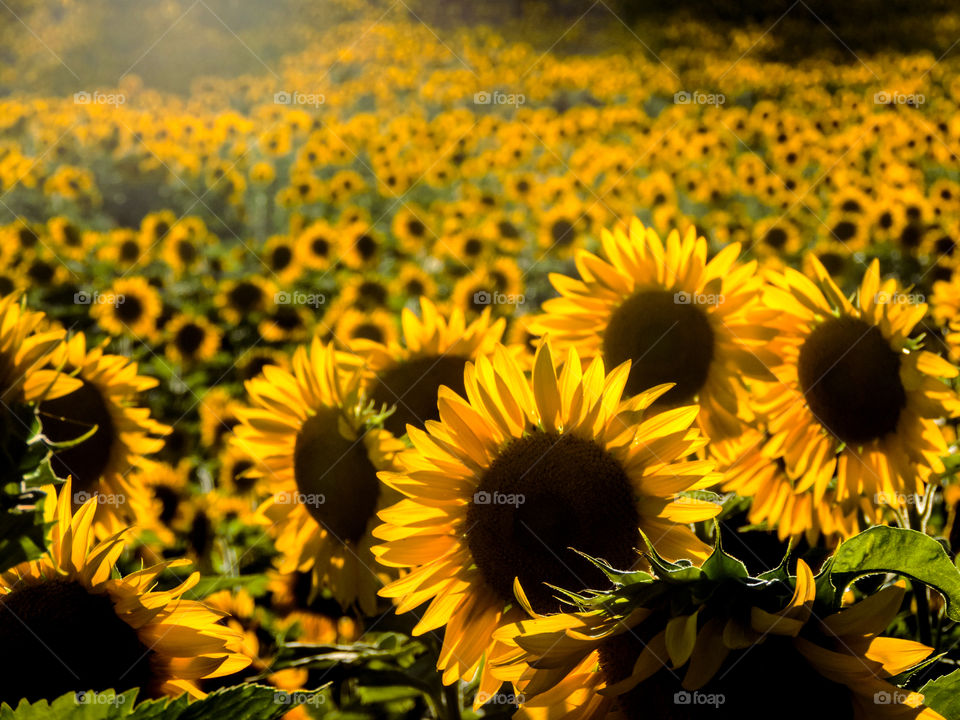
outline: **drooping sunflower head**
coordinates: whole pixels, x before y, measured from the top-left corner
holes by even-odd
[[[145,462],[145,457],[163,448],[162,436],[170,432],[168,427],[152,419],[148,408],[136,406],[137,393],[156,387],[157,380],[137,374],[137,364],[122,356],[106,354],[100,348],[88,349],[83,333],[74,336],[50,357],[50,366],[60,368],[80,385],[74,390],[58,397],[47,397],[40,402],[37,410],[45,436],[56,443],[67,443],[83,438],[79,443],[57,449],[51,458],[51,466],[59,477],[72,477],[78,507],[89,496],[103,496],[97,504],[96,525],[101,536],[114,534],[135,518],[149,516],[149,496],[130,471]]]
[[[353,342],[350,347],[365,360],[367,395],[378,406],[395,407],[394,411],[385,421],[384,427],[398,438],[405,434],[408,423],[423,429],[425,421],[438,419],[436,398],[439,388],[445,385],[461,395],[464,391],[463,374],[465,363],[489,351],[502,339],[506,320],[492,321],[489,307],[479,318],[468,324],[462,311],[454,308],[447,319],[428,298],[420,297],[421,313],[419,317],[407,307],[402,312],[403,344],[395,342],[387,344],[360,339]]]
[[[263,376],[246,383],[252,407],[236,411],[241,423],[235,430],[234,443],[256,466],[245,474],[262,477],[262,486],[273,494],[260,508],[260,513],[276,525],[277,546],[281,553],[281,572],[313,571],[315,591],[326,586],[345,608],[356,601],[367,615],[376,611],[376,592],[382,581],[371,554],[371,529],[376,522],[376,511],[389,501],[392,493],[381,485],[376,472],[390,468],[393,455],[403,446],[386,432],[369,426],[360,391],[362,378],[358,359],[315,340],[310,347],[300,347],[294,356],[292,373],[271,365],[264,368]]]
[[[957,369],[940,357],[922,349],[910,335],[928,307],[892,280],[881,281],[878,261],[871,263],[853,301],[844,296],[821,263],[812,257],[807,260],[816,273],[813,280],[792,269],[771,275],[764,302],[777,312],[777,335],[770,347],[783,361],[775,370],[779,382],[758,387],[755,409],[766,421],[769,434],[768,452],[783,459],[788,475],[794,479],[794,492],[812,492],[814,505],[819,503],[836,475],[836,501],[862,500],[869,507],[904,504],[906,495],[921,491],[929,472],[942,472],[946,445],[936,420],[960,413],[960,404],[951,388],[939,379],[956,377]]]
[[[506,618],[522,611],[514,601],[514,581],[519,580],[537,611],[557,611],[561,604],[547,584],[571,589],[605,584],[605,576],[571,547],[624,568],[636,565],[643,532],[668,557],[704,558],[705,547],[684,524],[715,516],[718,505],[675,495],[713,481],[708,462],[685,460],[706,441],[691,427],[698,408],[684,407],[649,416],[646,411],[669,386],[662,386],[620,401],[629,373],[629,362],[607,373],[598,357],[584,369],[572,348],[560,369],[547,342],[539,347],[531,379],[526,378],[516,360],[503,345],[464,367],[465,398],[442,386],[439,391],[439,421],[427,421],[425,430],[409,427],[413,448],[398,456],[398,471],[380,473],[383,480],[407,498],[379,514],[385,523],[374,534],[386,542],[374,550],[381,564],[411,569],[408,575],[385,588],[381,594],[399,599],[400,613],[431,599],[431,604],[414,632],[420,633],[448,624],[440,664],[446,682],[472,674],[489,644],[490,633]]]
[[[698,400],[702,408],[700,422],[710,437],[732,436],[740,433],[744,391],[738,377],[773,379],[766,366],[776,361],[762,345],[772,334],[756,305],[761,285],[755,274],[755,263],[737,264],[740,245],[730,244],[708,263],[706,242],[691,227],[683,238],[674,230],[663,244],[656,232],[634,220],[628,230],[602,231],[603,259],[583,250],[575,256],[580,279],[554,274],[550,279],[562,296],[543,303],[545,313],[531,322],[532,330],[549,335],[559,348],[574,346],[586,357],[600,356],[609,367],[630,360],[632,364],[625,391],[630,395],[663,383],[673,383],[672,389],[657,400],[658,408],[676,406]]]
[[[198,679],[234,674],[247,666],[250,660],[240,654],[241,636],[220,622],[222,615],[198,602],[183,597],[200,579],[195,572],[173,588],[162,592],[151,590],[160,576],[187,563],[179,561],[158,564],[123,577],[111,577],[113,565],[125,547],[122,533],[95,545],[93,523],[97,500],[92,498],[74,510],[74,488],[69,480],[61,489],[54,512],[48,513],[53,523],[48,557],[16,566],[0,576],[0,640],[6,648],[17,648],[17,662],[8,663],[0,680],[0,700],[16,706],[21,697],[29,700],[52,699],[70,691],[140,688],[141,696],[177,695],[185,691],[199,697],[203,694],[196,685]]]
[[[755,581],[749,590],[733,589],[739,599],[690,603],[676,595],[638,608],[630,605],[615,612],[599,604],[584,612],[538,615],[498,629],[494,637],[507,647],[493,672],[513,682],[524,704],[520,717],[557,716],[580,720],[663,717],[680,720],[714,716],[737,718],[755,716],[757,708],[776,708],[776,717],[791,720],[825,715],[833,720],[867,720],[871,718],[916,718],[939,720],[941,715],[923,706],[920,694],[899,690],[893,677],[918,665],[933,650],[916,642],[880,636],[897,614],[904,596],[903,586],[889,586],[853,606],[818,617],[813,613],[818,583],[804,560],[799,560],[791,594],[780,599],[772,592],[781,581]],[[878,695],[897,700],[877,701]]]

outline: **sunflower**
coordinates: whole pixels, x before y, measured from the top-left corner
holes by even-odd
[[[426,421],[438,419],[436,398],[440,386],[446,386],[461,396],[464,392],[463,372],[466,362],[491,351],[502,338],[505,327],[505,319],[493,321],[488,307],[478,319],[468,324],[462,311],[454,309],[448,319],[442,316],[435,305],[426,298],[420,298],[421,317],[406,307],[402,313],[403,344],[395,342],[386,344],[360,339],[351,342],[351,349],[363,358],[366,372],[367,395],[378,406],[395,406],[394,413],[385,419],[384,427],[397,437],[403,436],[409,423],[422,430]]]
[[[815,503],[811,493],[796,490],[797,483],[788,474],[783,458],[770,455],[766,445],[767,436],[758,430],[748,429],[740,437],[721,443],[712,443],[708,449],[709,454],[717,463],[717,469],[724,473],[722,489],[752,499],[747,518],[750,524],[775,529],[780,540],[806,538],[812,547],[822,535],[830,546],[857,533],[860,525],[858,515],[862,507],[858,498],[848,498],[845,503],[837,503],[835,490],[827,489],[821,502]],[[869,513],[875,522],[883,520],[874,509],[868,507],[863,510]]]
[[[698,398],[701,407],[700,424],[711,439],[738,435],[747,409],[740,377],[774,379],[767,368],[777,360],[763,345],[774,333],[756,304],[762,284],[754,274],[755,262],[738,265],[739,244],[730,244],[708,263],[706,242],[690,228],[682,240],[677,230],[670,233],[664,246],[657,234],[634,218],[627,234],[621,226],[613,233],[603,230],[602,241],[606,261],[581,249],[575,259],[581,280],[553,274],[550,280],[562,296],[543,303],[544,314],[531,321],[531,330],[549,335],[559,348],[575,346],[584,357],[602,356],[607,366],[633,360],[626,388],[628,396],[662,383],[675,383],[672,389],[658,398],[657,407],[678,406]]]
[[[0,299],[0,404],[6,410],[15,403],[32,403],[42,399],[55,400],[80,388],[80,381],[60,372],[58,368],[46,369],[49,358],[64,342],[64,330],[42,330],[46,316],[41,312],[28,311],[19,304],[16,296],[10,295]]]
[[[67,692],[137,687],[143,696],[179,695],[184,692],[202,698],[197,680],[233,674],[248,666],[250,660],[240,655],[240,634],[219,623],[222,615],[197,602],[182,597],[199,582],[199,573],[193,573],[177,586],[163,592],[150,590],[165,571],[185,565],[180,561],[164,562],[122,577],[112,575],[113,565],[124,549],[123,533],[96,545],[92,528],[98,502],[92,498],[73,511],[74,488],[69,479],[59,494],[55,510],[49,514],[53,524],[48,555],[39,560],[23,563],[0,575],[0,638],[6,648],[17,648],[17,662],[8,663],[0,680],[0,700],[15,706],[21,697],[31,701],[55,698]]]
[[[234,444],[257,464],[247,475],[263,477],[263,486],[274,494],[258,510],[276,531],[276,545],[281,554],[280,572],[312,571],[314,591],[327,586],[344,608],[356,602],[367,615],[376,613],[376,594],[385,573],[378,572],[370,548],[374,540],[369,532],[376,523],[376,510],[387,503],[392,493],[379,482],[376,471],[390,468],[393,456],[403,445],[382,429],[368,428],[359,393],[362,377],[357,359],[315,340],[309,348],[301,346],[294,355],[292,373],[268,365],[262,377],[245,383],[254,407],[237,411],[241,423],[235,430]]]
[[[208,360],[214,356],[219,348],[221,339],[219,329],[203,316],[182,314],[172,319],[164,328],[164,334],[167,340],[165,348],[165,353],[172,362],[190,363]]]
[[[909,335],[928,310],[926,304],[916,303],[891,279],[881,283],[878,261],[871,262],[853,303],[845,297],[816,258],[807,258],[815,273],[813,280],[792,269],[770,274],[764,303],[775,311],[777,334],[770,347],[783,361],[775,370],[779,382],[757,385],[754,406],[759,416],[765,419],[770,438],[764,450],[770,456],[782,457],[795,494],[809,492],[818,506],[836,477],[835,496],[837,503],[862,502],[868,509],[883,504],[902,508],[910,494],[920,493],[930,472],[943,472],[947,447],[936,419],[960,414],[960,403],[952,389],[937,378],[957,377],[957,369],[939,356],[923,350]]]
[[[539,346],[530,381],[503,345],[464,367],[465,400],[446,387],[439,388],[439,422],[428,422],[426,432],[411,426],[408,433],[414,447],[397,456],[398,471],[380,473],[381,480],[407,497],[379,514],[384,523],[373,532],[385,543],[373,549],[379,561],[388,567],[409,568],[409,573],[380,591],[386,597],[399,598],[397,612],[404,613],[429,600],[429,606],[414,630],[416,636],[447,625],[438,665],[446,685],[473,676],[485,654],[497,654],[490,637],[496,628],[525,616],[513,597],[515,577],[527,589],[533,607],[541,612],[556,611],[560,605],[549,585],[571,588],[602,585],[606,578],[570,547],[609,561],[614,567],[632,567],[639,563],[642,531],[666,557],[704,559],[708,550],[685,524],[714,517],[720,506],[675,494],[714,482],[709,462],[683,460],[707,442],[691,427],[697,407],[684,407],[649,417],[645,410],[670,387],[662,385],[620,402],[630,369],[627,362],[606,374],[598,357],[583,371],[577,353],[571,348],[559,374],[548,342]],[[500,683],[484,668],[480,682],[484,691],[495,691]]]
[[[339,234],[332,226],[321,220],[311,224],[298,235],[295,244],[295,250],[298,261],[308,268],[315,270],[324,270],[334,264],[339,256],[340,249]]]
[[[301,275],[303,268],[298,261],[295,240],[283,235],[274,235],[268,239],[260,253],[260,260],[276,278],[279,283],[287,285],[296,281]]]
[[[423,296],[430,298],[435,298],[437,293],[437,282],[429,273],[413,261],[401,263],[400,268],[388,285],[388,294],[392,297],[398,297],[404,300],[404,304],[410,300],[415,300]]]
[[[249,321],[251,316],[263,315],[275,308],[277,294],[275,285],[269,280],[255,276],[248,277],[224,282],[215,298],[215,302],[220,309],[226,322],[234,325],[245,321]]]
[[[114,336],[128,335],[143,341],[151,341],[158,336],[157,321],[162,311],[162,303],[156,289],[152,287],[142,277],[117,278],[106,293],[90,296],[94,301],[90,308],[90,314],[106,332]]]
[[[922,706],[922,695],[900,690],[890,679],[918,665],[933,649],[918,643],[879,635],[898,614],[906,590],[900,585],[889,586],[858,603],[819,620],[812,613],[816,592],[815,578],[804,561],[798,559],[794,593],[780,610],[751,607],[742,617],[702,606],[690,615],[677,615],[664,622],[663,614],[640,607],[622,617],[599,611],[539,616],[500,628],[493,637],[509,648],[520,650],[527,669],[518,673],[515,664],[505,669],[517,686],[524,705],[514,718],[562,717],[571,720],[593,720],[650,717],[667,717],[680,720],[713,714],[724,717],[756,717],[759,708],[775,708],[777,716],[788,720],[824,715],[839,720],[872,720],[877,717],[943,720],[938,713]],[[700,698],[696,704],[689,701],[692,692]],[[802,682],[803,693],[792,691]],[[877,701],[881,695],[897,700]],[[517,655],[505,650],[504,658]]]
[[[354,270],[366,270],[376,268],[384,254],[386,245],[384,240],[376,230],[366,222],[360,221],[339,229],[343,236],[342,240],[340,260],[347,266]]]
[[[367,313],[354,309],[349,309],[344,311],[330,331],[331,337],[344,345],[348,345],[359,339],[363,339],[385,344],[395,343],[398,336],[395,314],[383,309],[375,309]],[[330,325],[324,324],[328,329]]]
[[[50,464],[59,478],[72,477],[78,507],[88,496],[99,496],[95,518],[98,536],[113,535],[134,519],[150,516],[150,499],[145,489],[130,471],[144,462],[144,456],[157,452],[164,446],[161,437],[169,432],[169,428],[151,419],[149,408],[135,406],[136,394],[157,386],[156,379],[137,375],[137,364],[122,356],[107,354],[100,348],[88,349],[85,336],[80,332],[58,348],[49,361],[51,367],[60,368],[81,384],[75,390],[62,396],[41,400],[37,410],[45,437],[61,444],[83,438],[79,443],[55,450]]]

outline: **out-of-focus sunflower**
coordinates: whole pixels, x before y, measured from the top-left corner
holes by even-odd
[[[255,276],[251,276],[236,280],[228,280],[222,284],[216,296],[215,301],[227,323],[238,324],[245,321],[249,322],[252,317],[259,319],[263,314],[270,312],[275,306],[276,286],[269,280]]]
[[[362,380],[358,359],[315,340],[310,347],[299,347],[294,356],[292,373],[268,365],[263,376],[245,383],[254,407],[238,411],[241,423],[235,430],[234,444],[256,462],[256,469],[248,472],[263,477],[263,487],[273,493],[258,511],[275,529],[281,572],[312,571],[315,591],[327,586],[344,608],[356,602],[366,615],[376,613],[376,593],[385,574],[378,572],[370,550],[377,509],[391,501],[392,493],[377,479],[377,471],[390,468],[393,456],[403,445],[382,429],[368,428],[359,393]]]
[[[698,399],[701,407],[700,424],[713,440],[738,435],[747,410],[741,376],[773,380],[768,367],[777,360],[764,346],[773,333],[755,304],[761,288],[760,279],[754,275],[755,263],[737,264],[740,245],[730,244],[708,263],[706,241],[690,228],[682,240],[677,230],[670,233],[665,245],[654,231],[633,219],[628,234],[623,227],[601,233],[606,261],[584,250],[575,256],[581,280],[552,273],[551,281],[562,297],[544,302],[544,314],[530,322],[535,331],[548,335],[561,348],[575,346],[584,357],[601,356],[609,366],[633,360],[626,390],[628,395],[662,383],[675,383],[674,387],[658,400],[657,407],[677,406]]]
[[[162,304],[156,289],[149,285],[145,279],[140,277],[117,278],[106,293],[89,296],[91,301],[90,314],[107,333],[116,336],[131,336],[142,341],[152,341],[158,337],[157,320],[161,316]]]
[[[122,533],[95,545],[93,525],[97,502],[92,498],[73,511],[74,486],[68,480],[48,518],[53,521],[48,557],[16,566],[0,575],[0,634],[4,647],[17,649],[17,662],[8,663],[0,680],[0,700],[16,705],[20,697],[33,701],[55,698],[67,692],[138,686],[143,696],[178,695],[184,692],[201,698],[197,680],[234,674],[250,664],[240,653],[241,636],[219,622],[222,615],[197,602],[182,597],[200,580],[197,572],[173,588],[162,592],[150,590],[167,569],[183,566],[185,561],[161,563],[123,577],[112,577],[113,566],[125,547]]]
[[[397,611],[403,613],[431,601],[413,632],[418,635],[447,625],[438,664],[446,684],[473,677],[484,656],[498,655],[490,635],[500,626],[526,615],[514,599],[514,582],[520,581],[538,612],[556,612],[561,604],[547,584],[573,589],[607,584],[600,570],[569,548],[609,561],[616,568],[638,565],[642,531],[665,557],[703,560],[709,551],[685,525],[717,515],[718,505],[675,495],[714,482],[709,462],[684,460],[707,442],[693,427],[697,407],[678,408],[650,417],[646,411],[669,386],[660,386],[620,402],[630,368],[628,362],[605,374],[602,360],[596,357],[584,371],[573,348],[559,373],[548,343],[539,346],[530,380],[503,345],[465,367],[466,401],[444,386],[439,392],[440,421],[428,423],[426,433],[414,427],[408,432],[414,448],[397,456],[398,471],[380,473],[381,480],[407,497],[379,514],[384,523],[373,532],[386,542],[373,550],[382,564],[410,570],[380,593],[398,600]],[[501,683],[483,667],[480,689],[491,695]]]
[[[380,262],[384,254],[386,246],[383,237],[371,226],[365,222],[361,221],[341,229],[342,237],[340,248],[340,260],[347,266],[355,270],[363,270],[375,268]]]
[[[51,467],[60,478],[72,477],[78,507],[87,497],[99,495],[94,525],[100,537],[114,534],[137,518],[150,514],[150,499],[145,489],[129,471],[144,462],[144,457],[163,448],[162,436],[169,432],[169,428],[151,418],[149,408],[135,406],[137,394],[158,385],[155,379],[137,374],[137,364],[122,356],[107,354],[100,348],[88,349],[85,337],[81,332],[56,349],[49,361],[51,367],[60,368],[81,384],[74,391],[55,398],[48,397],[39,403],[38,412],[45,436],[56,442],[68,442],[87,435],[85,439],[73,446],[56,449],[51,460]]]
[[[365,312],[354,309],[347,309],[337,320],[330,332],[330,337],[342,344],[348,345],[357,340],[363,339],[385,344],[395,343],[398,336],[396,319],[393,313],[383,309],[375,309],[369,312]]]
[[[941,357],[920,349],[910,338],[911,330],[926,315],[927,304],[914,302],[893,279],[881,282],[878,260],[870,264],[853,303],[844,296],[817,259],[810,259],[815,275],[814,281],[792,269],[769,275],[770,284],[765,293],[765,304],[776,312],[776,336],[769,344],[783,362],[774,369],[779,382],[757,386],[754,408],[766,422],[770,438],[764,450],[770,457],[782,457],[796,493],[811,492],[814,504],[820,504],[836,476],[835,497],[838,503],[865,502],[868,508],[884,504],[899,508],[907,502],[906,496],[923,492],[924,482],[931,472],[943,472],[947,447],[936,419],[960,414],[960,403],[951,388],[939,379],[955,377],[958,370]]]
[[[202,316],[196,315],[181,314],[173,318],[164,328],[164,334],[166,338],[165,353],[172,362],[191,363],[208,360],[215,355],[220,346],[221,335],[218,327]]]
[[[421,317],[406,307],[402,313],[403,343],[384,344],[361,339],[351,342],[351,349],[363,358],[366,372],[367,395],[378,406],[396,406],[394,412],[385,420],[384,427],[398,437],[405,435],[408,422],[422,430],[426,420],[438,420],[437,393],[442,384],[462,396],[464,392],[463,373],[466,362],[491,351],[502,338],[506,320],[492,321],[489,307],[479,318],[468,324],[461,309],[454,309],[447,320],[429,299],[420,298]]]
[[[793,595],[781,609],[748,608],[743,617],[704,610],[668,619],[639,607],[625,617],[610,616],[601,611],[540,616],[498,629],[494,638],[520,651],[528,668],[520,675],[513,666],[507,670],[525,703],[515,718],[563,717],[572,720],[612,720],[616,718],[667,717],[677,720],[707,716],[721,710],[723,717],[754,717],[758,708],[777,708],[777,717],[792,719],[823,715],[840,720],[871,720],[879,718],[943,719],[938,713],[922,706],[922,695],[899,689],[889,680],[921,663],[933,650],[919,643],[880,635],[898,613],[905,592],[902,586],[890,586],[860,602],[820,619],[811,616],[816,592],[814,576],[803,560],[799,560]],[[877,694],[898,698],[898,702],[877,703]],[[700,704],[686,701],[694,691],[703,699]],[[803,693],[790,690],[803,681]]]
[[[418,299],[423,296],[432,299],[436,297],[437,291],[437,283],[431,275],[417,264],[411,261],[402,264],[399,270],[388,285],[388,294],[393,297],[400,297],[406,301]]]
[[[268,239],[259,255],[261,261],[276,278],[278,282],[285,285],[294,282],[300,275],[303,269],[296,252],[296,245],[294,240],[284,235],[275,235]]]
[[[336,262],[339,255],[339,233],[334,228],[324,221],[316,221],[300,232],[297,237],[295,247],[298,260],[306,267],[315,270],[325,270]]]

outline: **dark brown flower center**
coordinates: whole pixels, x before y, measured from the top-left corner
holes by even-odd
[[[342,542],[355,542],[363,537],[369,520],[373,517],[379,496],[380,486],[375,467],[369,458],[363,439],[351,440],[343,436],[338,428],[340,414],[336,409],[322,408],[304,423],[296,439],[294,454],[294,472],[299,496],[288,500],[303,505],[317,523],[326,529]]]
[[[553,591],[543,583],[575,590],[609,586],[604,576],[595,566],[569,548],[576,549],[623,569],[633,566],[640,539],[636,501],[630,480],[617,460],[594,442],[567,435],[537,431],[509,443],[484,474],[467,511],[467,540],[473,558],[487,583],[508,603],[513,599],[513,580],[518,577],[535,611],[556,612],[562,608]]]
[[[109,464],[111,453],[116,437],[115,427],[105,400],[97,386],[81,378],[83,384],[77,390],[64,396],[42,402],[39,409],[44,434],[52,441],[60,443],[77,439],[96,427],[96,432],[79,444],[56,451],[51,460],[52,469],[60,477],[73,476],[73,490],[91,492]]]
[[[0,596],[0,646],[17,656],[8,658],[0,677],[0,702],[8,702],[15,707],[21,697],[34,702],[43,698],[52,699],[71,691],[100,691],[112,688],[118,692],[137,687],[149,690],[152,678],[150,663],[152,653],[139,639],[134,629],[118,617],[109,595],[92,593],[78,582],[55,579],[15,589],[12,593]]]
[[[438,389],[443,385],[449,387],[462,397],[465,393],[463,372],[467,358],[452,355],[416,358],[399,363],[380,374],[370,396],[377,405],[397,406],[394,413],[385,420],[384,427],[398,437],[406,432],[406,425],[411,424],[422,429],[426,420],[437,420],[439,416],[437,405]]]
[[[613,314],[603,335],[603,350],[605,362],[609,370],[627,360],[632,360],[632,365],[626,388],[626,394],[635,395],[659,384],[671,382],[677,384],[657,401],[659,405],[680,405],[693,399],[706,383],[714,353],[714,333],[705,311],[690,294],[659,290],[643,290],[628,298]]]
[[[877,327],[857,318],[842,317],[828,319],[813,330],[801,347],[798,364],[799,383],[811,411],[825,428],[842,441],[855,446],[870,442],[896,430],[901,412],[906,404],[906,393],[900,379],[900,355],[892,349]]]
[[[144,305],[140,298],[133,295],[125,295],[122,303],[118,301],[115,307],[115,312],[118,318],[124,323],[129,325],[136,322],[142,317],[144,310]]]

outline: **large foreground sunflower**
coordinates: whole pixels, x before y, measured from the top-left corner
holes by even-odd
[[[423,296],[420,300],[421,314],[419,319],[412,310],[405,308],[402,314],[403,344],[395,343],[384,344],[366,340],[355,340],[350,347],[366,361],[368,395],[377,405],[395,406],[395,411],[385,420],[385,428],[398,437],[406,433],[407,423],[422,429],[426,420],[438,420],[437,395],[440,386],[447,386],[462,396],[464,390],[463,373],[465,363],[492,349],[502,338],[506,322],[503,318],[492,323],[489,307],[472,323],[467,324],[463,312],[455,307],[447,320],[433,303]]]
[[[73,488],[69,480],[60,491],[55,510],[47,514],[54,523],[47,557],[17,566],[0,575],[0,645],[14,654],[0,675],[0,701],[16,705],[21,697],[31,701],[54,698],[71,691],[141,688],[141,696],[177,695],[185,691],[199,698],[198,679],[232,674],[248,666],[249,660],[240,654],[241,635],[219,623],[222,615],[199,603],[182,597],[200,580],[197,572],[167,591],[151,591],[160,575],[170,568],[182,566],[186,561],[164,562],[123,577],[112,575],[113,565],[125,547],[122,532],[96,545],[92,528],[97,501],[91,498],[73,513]]]
[[[776,360],[763,345],[773,335],[756,304],[762,283],[755,273],[756,263],[738,264],[739,244],[730,244],[708,263],[706,241],[691,227],[683,238],[675,229],[663,243],[655,231],[634,219],[628,230],[602,231],[603,259],[581,249],[575,256],[580,279],[551,273],[550,280],[561,296],[543,303],[544,314],[531,321],[531,330],[549,335],[559,349],[574,346],[583,357],[600,356],[611,367],[629,359],[633,363],[626,387],[628,396],[662,383],[675,383],[672,389],[657,400],[657,407],[679,406],[698,400],[701,407],[700,424],[712,439],[738,435],[746,412],[741,376],[772,380],[768,367]]]
[[[85,335],[79,333],[57,348],[50,360],[51,365],[60,368],[81,385],[72,392],[55,398],[48,397],[38,404],[38,412],[45,436],[53,441],[62,443],[84,438],[80,443],[55,450],[51,462],[54,472],[62,479],[72,475],[77,507],[91,496],[98,496],[96,524],[100,538],[114,534],[138,518],[148,518],[151,514],[152,501],[144,487],[130,471],[145,463],[145,456],[158,451],[164,446],[161,436],[169,432],[169,428],[151,419],[149,408],[136,406],[137,394],[158,385],[155,379],[138,375],[138,365],[123,356],[107,354],[100,348],[87,349]]]
[[[264,366],[263,376],[245,383],[254,407],[239,410],[234,442],[256,465],[247,473],[263,476],[263,488],[273,494],[258,510],[275,531],[277,548],[281,553],[280,572],[312,571],[314,591],[327,587],[344,608],[356,601],[366,615],[376,613],[376,595],[384,575],[369,551],[373,541],[370,530],[376,523],[376,511],[392,501],[390,491],[381,485],[376,472],[389,468],[394,453],[404,446],[384,430],[367,427],[360,391],[362,378],[358,359],[315,340],[310,348],[300,347],[294,355],[292,373],[275,366]]]
[[[578,355],[571,349],[559,373],[548,343],[538,347],[531,381],[503,345],[465,366],[465,400],[444,386],[439,390],[439,421],[427,421],[426,432],[411,426],[408,433],[414,447],[397,456],[398,471],[379,474],[383,481],[407,497],[379,514],[385,523],[373,532],[386,543],[373,549],[382,564],[411,570],[380,593],[398,599],[398,613],[431,601],[413,633],[418,635],[447,625],[438,665],[447,684],[473,676],[485,654],[497,654],[490,637],[498,626],[526,615],[513,599],[515,578],[524,585],[537,612],[557,611],[561,605],[547,584],[574,589],[608,584],[600,571],[570,548],[603,558],[618,568],[635,566],[643,532],[665,557],[703,559],[708,551],[685,524],[714,517],[718,505],[675,495],[713,481],[708,462],[683,460],[706,443],[694,427],[697,407],[682,407],[649,417],[646,411],[670,386],[660,386],[620,402],[631,366],[626,362],[607,374],[599,357],[583,371]],[[500,683],[485,668],[480,683],[491,694]]]
[[[570,720],[745,718],[770,713],[783,720],[823,717],[832,720],[873,720],[880,718],[943,720],[937,712],[922,706],[922,696],[893,686],[891,678],[921,663],[933,650],[916,642],[880,636],[899,611],[906,590],[892,585],[850,607],[818,619],[812,613],[817,584],[809,567],[799,559],[793,595],[779,610],[750,607],[719,612],[702,606],[692,614],[669,617],[640,607],[621,617],[598,611],[540,616],[501,628],[494,637],[520,651],[527,669],[518,673],[516,663],[507,668],[524,705],[514,719],[559,718]]]
[[[903,507],[914,493],[921,493],[930,472],[943,472],[947,446],[936,419],[960,414],[960,403],[952,389],[938,378],[955,378],[958,370],[940,357],[921,349],[909,336],[928,308],[925,304],[912,302],[893,279],[881,282],[877,260],[870,265],[853,302],[843,295],[819,260],[808,259],[816,275],[814,281],[792,269],[773,274],[764,302],[776,311],[777,338],[770,344],[784,362],[776,370],[779,381],[758,391],[756,410],[765,419],[770,437],[764,451],[770,457],[781,457],[794,494],[812,493],[814,506],[822,503],[829,488],[835,488],[835,501],[850,509],[859,503],[867,510],[884,505]]]

